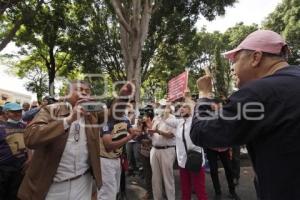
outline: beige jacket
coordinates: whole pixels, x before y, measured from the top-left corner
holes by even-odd
[[[18,193],[18,197],[23,200],[41,200],[45,198],[53,180],[54,175],[55,175],[63,152],[65,147],[68,135],[67,134],[68,130],[64,131],[63,118],[68,116],[71,113],[66,104],[60,104],[53,104],[48,106],[41,110],[31,123],[28,126],[25,131],[25,143],[27,147],[34,150],[34,154],[30,165],[26,173]],[[100,188],[102,184],[101,172],[99,155],[100,151],[99,146],[99,128],[90,127],[86,127],[87,142],[92,175],[95,179],[97,187]],[[94,113],[85,119],[86,124],[100,124],[104,119],[104,112],[100,113]]]

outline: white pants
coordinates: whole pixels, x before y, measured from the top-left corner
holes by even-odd
[[[86,173],[86,174],[74,180],[56,183],[52,183],[45,199],[48,200],[91,200],[92,192],[92,187],[93,181],[92,177],[90,173]]]
[[[120,160],[119,158],[115,159],[111,159],[103,158],[101,156],[100,161],[101,161],[102,181],[103,185],[102,186],[98,192],[98,200],[115,200],[120,187],[121,171],[121,165]]]
[[[175,185],[173,169],[173,165],[175,161],[176,155],[175,148],[161,149],[155,149],[153,146],[150,152],[150,162],[152,170],[152,182],[153,196],[154,200],[161,200],[163,199],[163,195],[162,184],[164,184],[165,192],[168,200],[175,200]]]

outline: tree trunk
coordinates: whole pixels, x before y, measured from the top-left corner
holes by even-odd
[[[136,61],[132,56],[130,59],[130,60],[129,64],[127,68],[127,80],[130,81],[134,80],[135,81],[136,91],[135,97],[135,101],[138,102],[140,101],[140,97],[141,79],[141,54]]]
[[[37,81],[35,92],[36,90],[37,99],[39,102],[42,101],[43,95],[43,91],[42,87],[43,83],[43,79],[42,78]]]
[[[55,78],[55,69],[54,71],[51,67],[49,71],[48,69],[48,74],[49,78],[48,85],[49,95],[54,96],[55,94],[54,82]]]
[[[36,93],[37,101],[40,102],[42,101],[42,94],[39,92]]]
[[[154,4],[154,0],[143,0],[145,1],[137,0],[133,0],[128,8],[125,8],[122,0],[113,0],[111,1],[119,21],[120,26],[121,40],[121,48],[123,56],[126,71],[127,81],[135,80],[136,86],[136,91],[135,100],[138,104],[140,100],[141,76],[141,65],[142,49],[148,33],[149,25],[150,20]]]
[[[50,67],[48,69],[49,83],[48,88],[49,86],[49,93],[52,97],[53,96],[55,95],[55,91],[54,82],[56,74],[56,66],[53,50],[53,48],[50,48],[48,54],[49,52],[50,62]]]
[[[15,37],[16,33],[24,22],[32,20],[32,19],[41,6],[44,2],[44,0],[39,0],[37,3],[36,9],[30,13],[23,13],[23,17],[22,15],[21,18],[17,19],[13,27],[4,37],[0,44],[0,52],[4,49],[11,40]],[[0,8],[0,17],[4,13],[6,9],[19,3],[19,2],[23,2],[20,0],[14,0],[4,4],[8,7],[4,7],[6,6]],[[2,6],[1,4],[3,3],[0,3],[1,6]]]

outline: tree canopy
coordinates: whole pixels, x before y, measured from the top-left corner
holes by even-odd
[[[122,23],[113,3],[118,4],[118,1],[98,0],[53,0],[49,1],[37,0],[26,0],[22,1],[14,0],[1,3],[0,18],[2,25],[0,29],[0,51],[11,41],[21,48],[19,53],[21,59],[15,64],[14,71],[20,77],[26,77],[31,80],[26,86],[32,91],[55,93],[52,87],[56,76],[71,77],[77,77],[83,74],[102,74],[110,83],[129,78],[122,40]],[[209,20],[213,20],[216,16],[225,14],[225,8],[234,4],[236,0],[211,1],[203,0],[197,1],[165,0],[141,2],[152,2],[153,6],[148,24],[147,32],[145,40],[141,46],[140,58],[139,68],[142,91],[142,95],[146,98],[162,97],[166,94],[168,81],[188,68],[190,72],[189,86],[192,93],[197,92],[195,81],[208,69],[215,79],[216,87],[214,88],[216,96],[227,96],[231,89],[230,64],[219,54],[235,47],[250,33],[260,28],[258,24],[246,25],[239,23],[229,28],[223,33],[217,31],[209,32],[204,28],[197,30],[195,24],[199,18],[204,17]],[[299,63],[299,37],[299,14],[300,10],[299,1],[293,0],[284,0],[265,21],[262,27],[274,30],[284,35],[290,46],[293,57],[289,58],[292,65]],[[135,22],[132,17],[134,6],[128,1],[121,1],[123,6],[121,10],[128,26]],[[103,87],[103,81],[95,80],[95,91],[102,92],[98,88]],[[48,89],[44,87],[47,80]],[[37,77],[36,73],[44,75]],[[42,78],[44,84],[36,84],[41,82]],[[40,90],[33,88],[41,86]],[[124,14],[125,9],[129,12]],[[133,26],[132,31],[136,30]]]
[[[283,35],[285,38],[291,50],[291,56],[289,59],[289,63],[292,64],[300,64],[300,8],[300,2],[297,0],[283,0],[281,4],[279,4],[276,8],[267,18],[263,24],[265,28],[273,30]]]

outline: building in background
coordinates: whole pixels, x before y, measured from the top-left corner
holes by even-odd
[[[7,90],[0,88],[0,105],[2,105],[6,102],[13,102],[20,103],[21,105],[25,102],[31,103],[31,96],[29,95],[24,94]]]

